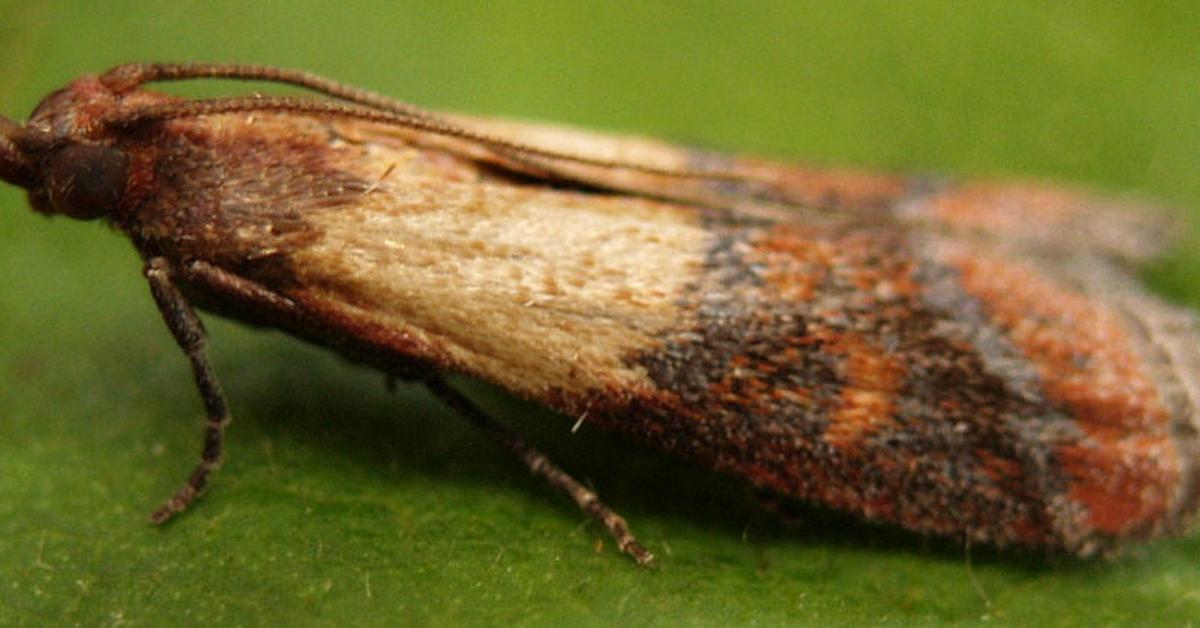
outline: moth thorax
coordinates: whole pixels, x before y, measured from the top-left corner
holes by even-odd
[[[120,201],[126,187],[128,158],[119,149],[98,145],[74,144],[55,149],[43,162],[44,189],[50,205],[44,209],[47,213],[62,214],[81,220],[92,220],[110,214]]]

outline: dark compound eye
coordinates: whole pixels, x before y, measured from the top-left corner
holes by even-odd
[[[127,158],[120,150],[111,147],[88,145],[70,145],[55,151],[45,163],[46,190],[54,211],[80,220],[91,220],[109,214],[119,202],[126,185]]]

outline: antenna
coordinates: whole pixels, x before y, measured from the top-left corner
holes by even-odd
[[[147,83],[204,79],[225,79],[287,84],[325,95],[348,104],[316,101],[287,97],[232,97],[164,104],[131,111],[124,116],[105,121],[111,126],[125,127],[147,122],[247,111],[270,111],[343,117],[394,125],[476,143],[502,155],[537,167],[540,160],[622,170],[675,178],[743,181],[749,178],[741,173],[670,168],[616,159],[600,158],[542,147],[491,135],[448,121],[429,111],[370,91],[353,87],[304,71],[256,65],[195,63],[135,63],[114,67],[100,77],[102,83],[117,93],[128,93]]]

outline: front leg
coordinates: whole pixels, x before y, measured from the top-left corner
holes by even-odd
[[[224,429],[231,419],[227,404],[205,351],[206,333],[194,310],[173,281],[174,270],[166,258],[156,257],[147,261],[144,271],[157,306],[166,324],[191,363],[195,380],[205,408],[207,419],[204,443],[200,462],[193,471],[184,486],[170,499],[151,514],[150,519],[153,524],[162,524],[184,510],[201,494],[208,483],[210,474],[220,465]]]

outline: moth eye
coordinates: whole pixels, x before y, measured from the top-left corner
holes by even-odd
[[[92,220],[108,214],[113,211],[120,200],[126,184],[127,158],[120,150],[105,146],[83,145],[70,145],[55,151],[45,163],[46,188],[53,211],[81,220]]]

